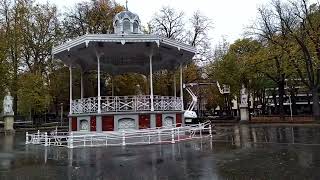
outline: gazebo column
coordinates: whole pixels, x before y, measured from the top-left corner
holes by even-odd
[[[173,75],[174,80],[173,78],[174,82],[174,96],[176,99],[177,93],[176,84],[176,80],[175,73]]]
[[[71,116],[72,112],[72,97],[73,99],[72,94],[72,67],[70,64],[69,69],[70,74],[69,77],[69,88],[70,94],[69,92],[70,98],[69,96],[70,103],[69,101],[70,105],[69,103],[70,106],[70,110],[69,113]]]
[[[112,96],[114,96],[114,77],[112,75],[111,79],[112,83]]]
[[[97,71],[97,75],[98,83],[97,81],[98,85],[98,113],[101,113],[101,89],[100,84],[101,86],[100,81],[100,56],[97,56],[97,65],[98,63]]]
[[[80,94],[82,100],[84,96],[83,97],[84,92],[83,83],[83,71],[81,71],[81,80],[80,84],[81,82],[80,87]]]
[[[153,86],[153,76],[152,61],[152,55],[150,55],[149,58],[150,64],[149,62],[150,68],[149,66],[150,70],[150,96],[151,104],[150,108],[151,106],[151,111],[154,111],[154,101]]]
[[[183,95],[183,73],[182,64],[180,64],[180,95],[182,106],[181,104],[182,110],[184,110]]]
[[[132,33],[133,31],[133,22],[130,22],[130,29]]]

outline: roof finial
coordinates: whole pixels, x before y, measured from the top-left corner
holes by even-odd
[[[126,0],[126,11],[128,11],[128,0]]]

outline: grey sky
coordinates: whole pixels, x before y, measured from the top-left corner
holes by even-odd
[[[260,5],[265,4],[269,0],[129,0],[128,6],[130,11],[138,14],[143,24],[146,24],[151,18],[153,14],[159,10],[162,6],[166,6],[168,5],[174,8],[185,12],[187,18],[191,17],[194,11],[199,10],[208,17],[212,19],[214,28],[210,33],[210,37],[212,40],[212,44],[215,45],[222,40],[223,36],[227,41],[232,43],[235,39],[241,38],[245,27],[253,23],[256,17],[257,9]],[[37,0],[40,2],[46,2],[55,3],[61,11],[65,7],[69,7],[82,0]],[[115,0],[119,3],[125,5],[125,0]]]

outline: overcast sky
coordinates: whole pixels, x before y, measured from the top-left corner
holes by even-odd
[[[128,0],[128,6],[129,10],[139,15],[141,20],[144,25],[151,19],[152,15],[156,12],[163,6],[170,6],[174,8],[185,12],[186,17],[190,18],[194,11],[199,10],[213,21],[213,27],[214,27],[210,33],[210,37],[212,40],[212,44],[215,45],[219,42],[224,38],[231,43],[235,40],[242,37],[243,32],[245,27],[253,23],[255,20],[257,13],[257,8],[263,4],[267,3],[269,0]],[[55,3],[61,11],[66,7],[70,7],[82,0],[37,0],[40,2],[46,2]],[[125,5],[125,0],[115,0],[119,3]]]

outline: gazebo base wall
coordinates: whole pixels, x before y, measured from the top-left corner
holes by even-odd
[[[124,129],[142,129],[160,127],[172,127],[175,123],[178,126],[184,126],[185,122],[184,121],[184,112],[182,111],[150,112],[118,112],[114,113],[88,114],[77,114],[69,115],[69,131],[97,132],[110,131],[116,131]]]

